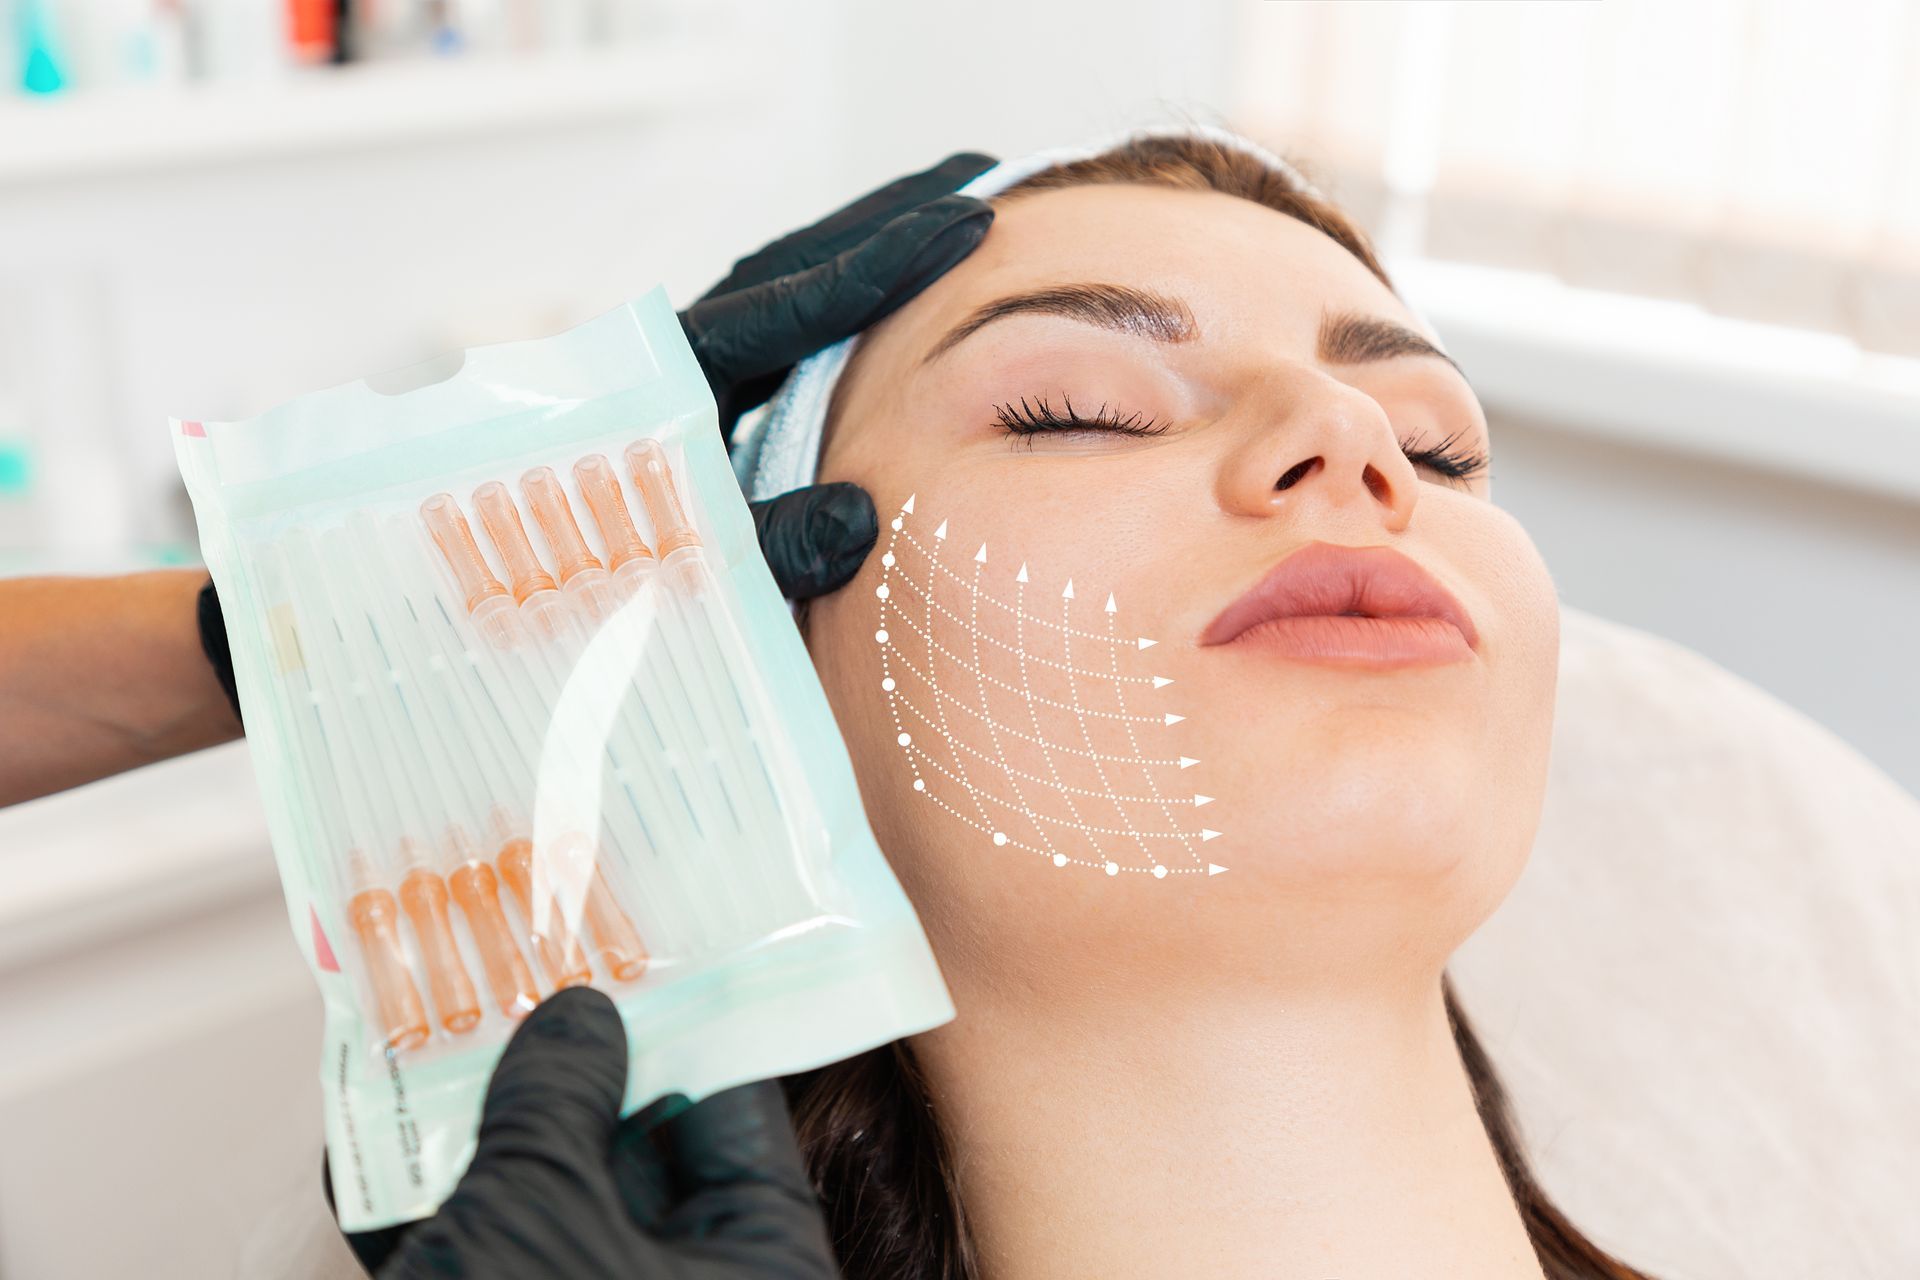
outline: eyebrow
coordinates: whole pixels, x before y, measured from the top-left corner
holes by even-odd
[[[1148,290],[1121,285],[1092,283],[1055,286],[1003,298],[984,304],[942,338],[921,361],[929,364],[982,328],[998,320],[1022,314],[1042,314],[1060,316],[1080,322],[1165,343],[1181,343],[1196,337],[1200,329],[1185,303]]]
[[[1052,315],[1168,344],[1184,343],[1199,336],[1199,325],[1184,302],[1144,289],[1112,284],[1079,284],[1050,287],[1006,297],[984,304],[940,339],[922,360],[922,365],[933,362],[982,328],[998,320],[1022,314]],[[1457,362],[1419,333],[1396,322],[1356,311],[1323,312],[1317,336],[1318,359],[1332,363],[1363,364],[1410,356],[1429,356],[1443,359],[1466,379]]]

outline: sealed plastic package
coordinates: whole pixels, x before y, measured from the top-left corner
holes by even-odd
[[[311,394],[245,422],[173,422],[177,451],[226,619],[247,732],[294,928],[324,994],[327,1022],[322,1075],[336,1207],[347,1231],[423,1217],[446,1198],[471,1157],[485,1082],[517,1020],[558,987],[593,983],[618,1003],[632,1047],[626,1111],[673,1090],[695,1099],[739,1083],[815,1067],[949,1020],[953,1010],[920,926],[866,825],[846,751],[790,615],[764,563],[717,428],[715,404],[661,292],[549,339],[473,349],[440,381],[415,371]]]

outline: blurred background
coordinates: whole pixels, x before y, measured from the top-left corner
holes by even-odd
[[[856,0],[0,0],[0,571],[97,573],[197,562],[192,516],[175,473],[166,417],[244,418],[301,393],[468,345],[552,333],[662,284],[683,305],[746,252],[885,180],[964,148],[1006,155],[1174,118],[1238,126],[1293,158],[1371,230],[1389,271],[1464,367],[1493,424],[1493,496],[1531,531],[1566,603],[1677,640],[1794,705],[1920,794],[1920,0],[1531,3],[1320,3],[1267,0],[986,0],[935,6]],[[318,1178],[317,998],[292,944],[243,747],[236,745],[0,813],[0,1277],[226,1275],[246,1240]]]

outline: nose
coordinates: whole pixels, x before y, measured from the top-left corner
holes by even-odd
[[[1319,517],[1371,518],[1391,532],[1405,528],[1417,501],[1418,477],[1413,465],[1399,447],[1386,411],[1372,396],[1316,369],[1296,369],[1269,377],[1255,394],[1242,397],[1235,411],[1245,417],[1219,473],[1219,503],[1230,513],[1257,516],[1288,515],[1305,524]]]

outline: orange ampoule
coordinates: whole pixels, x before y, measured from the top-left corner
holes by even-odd
[[[556,583],[539,560],[529,540],[518,511],[507,488],[496,480],[480,485],[474,492],[475,505],[487,530],[508,569],[511,588],[535,635],[546,641],[571,642],[580,636],[579,624],[561,598]]]
[[[533,844],[527,838],[512,832],[496,813],[496,834],[501,835],[501,845],[496,860],[500,875],[513,895],[527,924],[529,940],[555,988],[589,984],[592,978],[591,969],[577,937],[555,911],[549,911],[548,927],[544,930],[535,915],[534,892]]]
[[[452,494],[440,493],[426,500],[420,508],[422,519],[459,585],[467,609],[475,623],[496,648],[509,649],[517,644],[520,632],[513,601],[504,585],[498,580],[479,549],[465,516]]]
[[[636,486],[646,507],[654,530],[657,556],[663,561],[682,547],[701,545],[699,535],[687,517],[679,497],[665,450],[657,441],[649,439],[635,442],[624,451],[624,456]]]
[[[607,566],[621,580],[650,566],[655,555],[640,536],[633,522],[615,470],[606,457],[595,454],[580,459],[573,468],[573,473],[601,534],[607,553]]]
[[[637,931],[615,896],[600,867],[596,865],[589,883],[583,913],[603,964],[609,973],[618,981],[631,981],[640,977],[648,966],[648,953]]]
[[[481,1016],[475,990],[453,937],[448,909],[448,888],[444,880],[426,865],[424,851],[403,836],[403,858],[410,869],[401,881],[399,900],[413,927],[427,975],[430,994],[442,1026],[456,1035],[473,1030]]]
[[[473,495],[474,504],[489,535],[507,568],[512,592],[517,600],[524,603],[529,595],[541,590],[556,591],[558,586],[540,562],[528,538],[518,511],[506,486],[498,481],[489,481],[476,488]]]
[[[550,467],[541,466],[527,471],[521,479],[521,489],[549,544],[562,592],[571,598],[591,617],[604,620],[617,606],[617,596],[611,574],[590,549],[582,535],[559,478]]]
[[[430,1035],[426,1016],[405,955],[398,930],[399,908],[391,891],[367,884],[349,899],[348,913],[351,926],[359,939],[386,1046],[395,1051],[413,1050],[426,1043]],[[358,869],[365,866],[364,856],[356,850],[349,853],[349,862]]]
[[[447,880],[453,896],[467,919],[493,999],[509,1018],[523,1017],[539,1004],[540,994],[531,971],[518,946],[498,896],[498,880],[492,867],[484,860],[463,827],[453,825],[447,835],[456,855]]]

